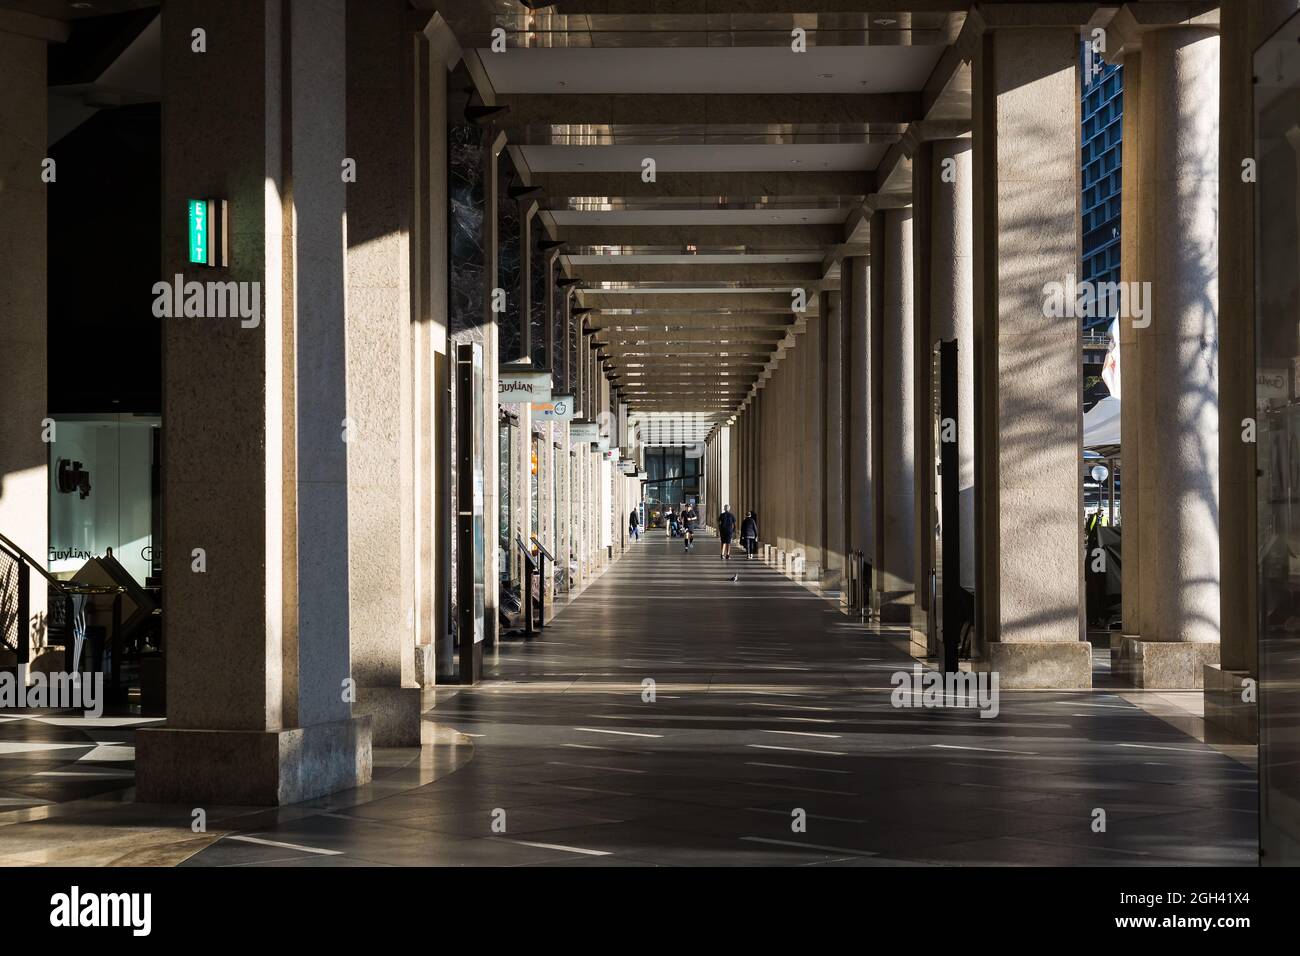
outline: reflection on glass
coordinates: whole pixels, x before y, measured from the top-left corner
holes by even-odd
[[[78,571],[90,558],[104,556],[111,547],[114,557],[139,584],[145,585],[162,557],[154,553],[154,523],[157,512],[156,477],[159,417],[125,414],[56,415],[53,441],[49,445],[49,549],[46,569],[64,578]]]
[[[1256,274],[1257,425],[1259,595],[1259,674],[1261,849],[1264,863],[1300,863],[1300,294],[1297,287],[1300,264],[1300,24],[1297,15],[1256,53],[1255,64],[1256,157],[1258,162]]]

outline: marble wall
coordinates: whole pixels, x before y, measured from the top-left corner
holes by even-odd
[[[455,342],[483,341],[480,329],[482,324],[485,257],[483,246],[483,220],[485,201],[483,176],[485,144],[481,130],[469,125],[451,125],[448,130],[448,174],[450,214],[449,233],[449,328]]]
[[[539,217],[535,215],[530,219],[529,238],[531,250],[531,282],[530,315],[531,342],[530,353],[534,366],[547,367],[547,324],[548,318],[546,314],[547,256],[540,248],[540,243],[545,237],[544,228]]]
[[[522,226],[518,202],[509,197],[508,189],[515,177],[514,167],[508,152],[503,151],[498,158],[498,262],[496,287],[505,291],[505,311],[498,316],[499,328],[499,355],[501,364],[521,358],[522,331],[520,274],[521,264],[521,232]]]

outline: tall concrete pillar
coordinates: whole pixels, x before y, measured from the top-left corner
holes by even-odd
[[[1257,555],[1257,445],[1241,440],[1241,422],[1256,415],[1255,374],[1255,184],[1242,182],[1241,159],[1254,153],[1253,62],[1255,47],[1300,8],[1300,0],[1266,0],[1222,18],[1220,58],[1219,305],[1220,410],[1223,424],[1219,433],[1220,475],[1220,548],[1223,555]],[[1205,670],[1206,721],[1229,721],[1240,734],[1252,739],[1258,732],[1254,707],[1241,701],[1240,680],[1258,676],[1257,615],[1258,564],[1251,560],[1230,560],[1221,562],[1220,614],[1221,632],[1220,657],[1221,675]],[[1225,711],[1243,716],[1244,720],[1228,720]]]
[[[829,291],[822,294],[822,310],[824,329],[822,352],[824,393],[823,406],[825,444],[824,477],[823,483],[825,504],[824,521],[825,564],[824,587],[844,591],[846,541],[845,450],[847,435],[845,425],[844,361],[845,325],[842,319],[840,291]]]
[[[930,348],[935,342],[956,339],[958,347],[957,434],[958,451],[959,525],[961,586],[973,590],[975,586],[975,498],[974,475],[975,447],[974,331],[971,140],[967,139],[939,140],[931,144],[930,201]],[[919,437],[918,445],[930,442],[927,433]],[[918,507],[928,510],[928,502],[918,502]],[[929,347],[924,360],[929,361]]]
[[[418,211],[412,257],[420,303],[415,312],[415,387],[414,460],[416,491],[416,678],[425,687],[455,673],[455,654],[450,631],[451,595],[455,585],[451,572],[454,500],[452,489],[452,431],[455,427],[450,398],[452,386],[449,328],[448,132],[447,99],[448,69],[460,60],[460,49],[449,26],[437,15],[423,29],[423,40],[419,45],[422,98],[417,98],[420,137],[416,163]]]
[[[335,157],[345,156],[345,6],[342,0],[267,3],[260,18],[193,0],[176,0],[162,14],[162,72],[165,89],[163,276],[245,283],[260,307],[259,320],[164,318],[164,572],[167,582],[167,726],[137,731],[136,796],[145,802],[290,803],[367,783],[371,772],[370,718],[352,715],[347,690],[350,677],[345,338],[345,189]],[[185,212],[189,197],[225,197],[231,221],[229,267],[204,271],[188,265]],[[190,53],[190,32],[197,23],[207,30],[210,51],[201,57]]]
[[[1122,633],[1139,638],[1143,630],[1142,567],[1144,530],[1147,520],[1141,507],[1145,480],[1143,431],[1149,410],[1143,403],[1145,334],[1130,321],[1119,322],[1121,386],[1121,476],[1124,492],[1120,521],[1122,537],[1121,598]],[[1147,130],[1141,119],[1142,93],[1141,48],[1126,50],[1123,59],[1124,100],[1122,139],[1130,161],[1122,164],[1122,190],[1121,281],[1127,284],[1147,281],[1146,250],[1142,220],[1148,205],[1140,191],[1141,175],[1142,139]]]
[[[347,155],[357,163],[358,178],[347,186],[347,408],[351,437],[348,447],[348,550],[352,669],[357,688],[354,713],[371,715],[375,746],[417,746],[420,742],[420,688],[415,679],[415,471],[413,465],[413,327],[411,321],[410,255],[411,215],[415,208],[413,188],[412,60],[417,48],[407,26],[404,0],[347,1]]]
[[[794,453],[801,462],[801,488],[806,489],[799,497],[803,502],[802,527],[802,542],[805,553],[805,579],[820,581],[826,561],[825,532],[827,500],[824,491],[826,444],[825,368],[823,349],[825,334],[824,311],[810,319],[798,346],[802,349],[801,374],[794,380],[803,412],[803,446],[796,445]]]
[[[915,583],[910,632],[918,644],[923,631],[929,641],[928,616],[931,609],[930,594],[931,571],[936,563],[933,505],[937,483],[932,422],[933,391],[932,270],[945,267],[931,261],[933,206],[933,147],[932,142],[905,137],[903,142],[911,151],[912,175],[912,241],[913,261],[912,342],[913,502],[913,579]],[[927,648],[927,655],[936,649]]]
[[[500,487],[499,396],[500,332],[497,313],[493,308],[493,292],[498,283],[499,267],[499,202],[511,200],[499,196],[500,178],[498,174],[499,158],[505,147],[504,133],[493,138],[483,151],[483,190],[484,204],[481,239],[484,268],[483,277],[481,341],[483,345],[483,400],[484,416],[483,482],[485,590],[484,611],[484,648],[496,645],[499,629],[499,592],[503,560],[509,560],[500,547]]]
[[[880,453],[875,470],[879,476],[878,579],[882,597],[882,619],[909,622],[915,586],[913,581],[915,528],[913,381],[914,348],[913,329],[913,286],[912,209],[904,208],[884,211],[883,273],[880,277],[883,309],[879,329],[880,400],[879,405]]]
[[[41,37],[8,31],[43,24],[55,30],[54,22],[5,14],[0,21],[0,223],[0,367],[4,407],[0,420],[0,531],[38,562],[45,562],[48,554],[48,461],[51,448],[58,454],[57,428],[52,446],[45,443],[47,407],[47,192],[59,186],[42,182],[42,163],[47,154],[47,42],[65,35],[65,27]],[[30,616],[16,625],[29,635],[33,659],[38,649],[47,602],[45,580],[37,573],[31,573],[28,593]]]
[[[847,458],[846,510],[848,514],[848,549],[862,551],[874,562],[875,519],[874,488],[872,474],[871,353],[869,298],[870,270],[866,256],[855,256],[844,259],[841,271],[843,321],[847,323],[845,372],[848,409],[845,418],[847,429],[845,452]]]
[[[539,540],[552,555],[557,554],[556,541],[555,514],[557,503],[555,496],[555,482],[554,423],[545,420],[539,427],[541,434],[538,440],[538,498],[539,518],[537,523]],[[553,597],[553,570],[548,561],[547,572],[542,581],[542,585],[548,605]]]
[[[977,411],[976,450],[976,564],[979,629],[986,653],[979,666],[998,672],[1004,687],[1085,687],[1091,684],[1091,648],[1084,642],[1081,527],[1079,322],[1074,316],[1049,317],[1045,283],[1065,285],[1078,268],[1078,32],[1075,26],[1021,26],[981,30],[972,37],[975,322]]]
[[[1143,444],[1138,491],[1140,502],[1140,634],[1127,630],[1119,654],[1123,675],[1140,687],[1202,687],[1204,665],[1219,662],[1219,430],[1218,351],[1219,39],[1216,25],[1181,25],[1141,33],[1139,113],[1146,119],[1137,154],[1142,254],[1140,271],[1150,322],[1139,316],[1120,317],[1137,328],[1143,374],[1132,396],[1124,388],[1124,401],[1137,401],[1143,410],[1140,438]]]

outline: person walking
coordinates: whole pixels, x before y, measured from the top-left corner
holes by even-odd
[[[687,553],[693,548],[693,538],[695,526],[698,521],[698,514],[692,504],[688,502],[683,509],[681,517],[685,541],[684,544],[684,549]]]
[[[718,527],[721,545],[721,560],[728,560],[731,556],[731,542],[736,530],[736,520],[730,509],[729,505],[724,504],[722,512],[719,516]]]
[[[753,511],[748,510],[742,522],[740,533],[742,544],[747,554],[747,560],[752,560],[757,552],[758,529],[756,517]]]
[[[640,539],[640,526],[638,509],[634,509],[630,512],[629,519],[629,534],[633,541]]]

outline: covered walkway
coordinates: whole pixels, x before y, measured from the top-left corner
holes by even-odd
[[[472,741],[472,757],[433,782],[396,792],[364,788],[276,814],[281,821],[216,843],[189,862],[222,865],[264,862],[520,865],[871,865],[906,863],[1253,865],[1256,861],[1256,772],[1111,692],[1005,692],[998,720],[981,720],[975,710],[896,709],[891,704],[891,673],[912,667],[887,630],[853,624],[831,603],[756,561],[719,561],[716,539],[704,537],[689,556],[676,541],[653,533],[629,551],[557,617],[537,641],[502,645],[480,686],[450,691],[426,717]],[[1092,832],[1094,809],[1106,810],[1106,833]],[[806,832],[791,830],[796,809],[806,811]]]

